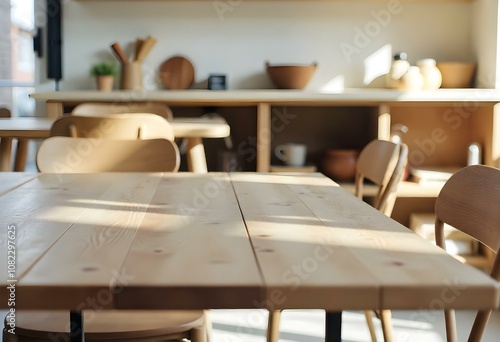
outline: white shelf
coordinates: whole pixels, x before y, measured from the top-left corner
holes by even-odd
[[[144,91],[139,94],[135,91],[114,91],[110,92],[88,91],[63,91],[31,94],[30,96],[38,100],[71,102],[72,101],[113,101],[126,102],[137,101],[138,97],[143,101],[159,101],[177,103],[205,104],[216,103],[222,103],[226,105],[255,105],[261,103],[296,105],[345,105],[349,104],[361,106],[365,105],[375,106],[386,103],[411,104],[421,102],[427,105],[437,102],[453,102],[496,103],[500,102],[500,90],[486,89],[441,89],[433,91],[419,91],[403,92],[395,90],[362,88],[358,89],[347,89],[342,92],[330,93],[325,93],[295,90],[231,90],[223,91],[201,90],[186,90],[172,91],[166,90]]]

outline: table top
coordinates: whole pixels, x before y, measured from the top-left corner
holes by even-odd
[[[8,308],[8,285],[16,279],[15,301],[17,308],[46,309],[81,309],[95,304],[104,309],[124,309],[291,308],[339,310],[356,309],[484,309],[498,306],[499,284],[480,271],[457,261],[440,249],[358,199],[321,174],[210,173],[206,174],[179,173],[63,174],[46,174],[0,173],[0,224],[8,233],[0,236],[0,249],[5,257],[9,249],[16,251],[15,274],[7,261],[0,263],[0,308]]]
[[[195,118],[173,118],[170,122],[176,137],[189,138],[195,137],[208,138],[220,138],[229,136],[230,132],[230,128],[226,121],[222,118],[214,118],[199,117]],[[50,135],[50,128],[54,120],[45,118],[23,118],[0,118],[0,137],[18,137],[38,139],[48,138]]]
[[[50,137],[50,129],[52,124],[54,120],[45,118],[27,117],[23,117],[21,118],[0,118],[0,137],[23,137],[27,138],[42,139]]]

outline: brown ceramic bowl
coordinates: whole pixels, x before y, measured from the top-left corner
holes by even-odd
[[[271,66],[267,61],[266,66],[267,72],[271,80],[275,86],[279,89],[303,89],[307,85],[314,73],[318,63],[314,63],[310,65],[275,65]]]
[[[321,164],[322,168],[322,172],[327,176],[338,182],[350,182],[354,181],[355,176],[356,172],[356,165],[359,152],[358,150],[350,149],[334,149],[332,150],[326,150]]]
[[[442,83],[441,88],[468,88],[472,87],[473,79],[476,67],[476,64],[472,63],[454,62],[440,62],[435,66],[440,70],[442,77]]]

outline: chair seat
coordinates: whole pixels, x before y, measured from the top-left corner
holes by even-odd
[[[186,332],[194,328],[203,326],[205,319],[204,311],[115,311],[111,310],[101,311],[84,311],[85,338],[89,340],[106,339],[121,339],[146,338],[156,336],[175,334]],[[32,338],[47,338],[48,333],[56,334],[69,333],[69,311],[16,311],[16,334]]]

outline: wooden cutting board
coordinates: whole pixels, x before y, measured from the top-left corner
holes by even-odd
[[[194,68],[189,60],[181,56],[175,56],[162,63],[159,70],[161,83],[166,89],[177,90],[185,89],[189,88],[194,81]]]

